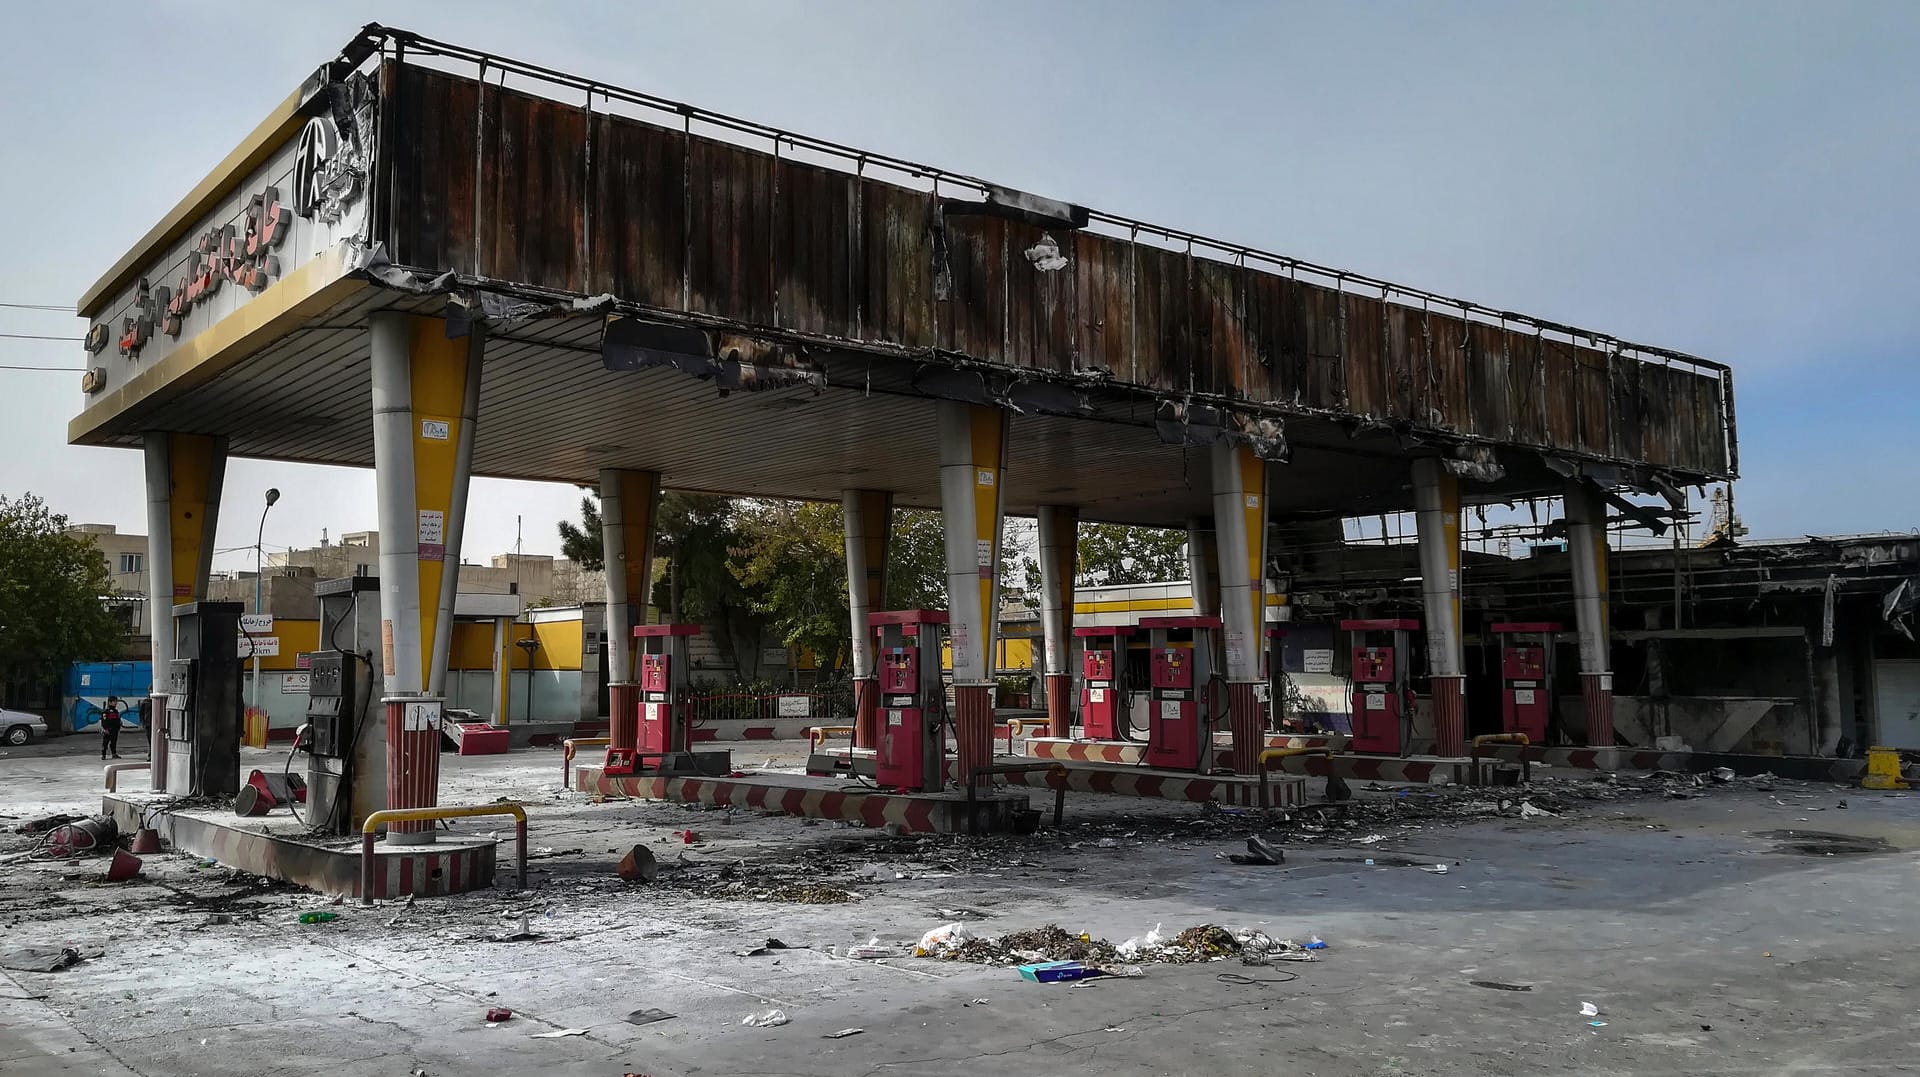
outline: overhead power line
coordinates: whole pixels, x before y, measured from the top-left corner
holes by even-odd
[[[0,308],[56,311],[71,312],[73,308],[69,305],[42,304],[11,302],[0,302]]]
[[[55,372],[85,372],[87,368],[75,368],[17,365],[0,365],[0,370]]]
[[[78,342],[82,341],[84,337],[30,334],[0,333],[0,338],[33,340]]]

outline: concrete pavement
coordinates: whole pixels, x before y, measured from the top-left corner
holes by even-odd
[[[1248,820],[1122,798],[1078,798],[1064,830],[1026,842],[903,841],[872,832],[652,804],[596,804],[557,790],[558,752],[523,752],[490,760],[445,758],[450,799],[518,795],[530,801],[542,872],[534,889],[363,910],[342,905],[338,922],[302,927],[295,917],[325,901],[165,856],[149,858],[149,881],[117,888],[91,882],[99,867],[0,865],[0,945],[72,945],[99,955],[58,974],[13,973],[4,1005],[0,1066],[17,1073],[285,1074],[712,1074],[1251,1073],[1900,1073],[1919,1030],[1905,945],[1920,928],[1909,898],[1920,840],[1920,798],[1789,782],[1701,787],[1693,800],[1643,794],[1588,801],[1589,775],[1541,784],[1539,798],[1569,811],[1552,819],[1398,811],[1393,792],[1369,792],[1371,820],[1351,829],[1275,828],[1289,856],[1284,868],[1235,868],[1216,854],[1237,849]],[[1027,984],[1009,969],[909,958],[858,962],[826,952],[871,939],[907,947],[926,929],[963,915],[984,936],[1051,923],[1109,939],[1211,923],[1329,941],[1321,962],[1250,968],[1235,961],[1146,967],[1145,976],[1072,986]],[[29,775],[34,804],[90,801],[79,781],[98,767],[51,744],[0,756],[0,790]],[[670,870],[659,887],[629,888],[610,875],[611,851],[646,841]],[[816,880],[863,896],[843,905],[753,900],[753,882]],[[775,1007],[792,1019],[780,1028],[742,1027],[741,1017]],[[678,1015],[656,1024],[630,1025],[624,1015],[651,1006]],[[801,948],[738,956],[771,936]],[[515,1019],[486,1028],[489,1006],[512,1007]],[[524,917],[538,939],[503,943]]]

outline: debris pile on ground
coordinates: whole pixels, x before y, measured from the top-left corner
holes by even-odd
[[[1285,958],[1277,956],[1286,952],[1304,953],[1320,941],[1314,938],[1306,946],[1289,940],[1275,940],[1260,931],[1236,932],[1214,924],[1195,925],[1170,936],[1158,928],[1118,944],[1051,924],[994,938],[981,938],[957,922],[928,932],[915,949],[916,956],[1004,966],[1041,962],[1075,961],[1096,968],[1107,968],[1142,962],[1167,963],[1195,963],[1247,956],[1252,964]]]

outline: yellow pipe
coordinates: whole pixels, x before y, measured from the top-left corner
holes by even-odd
[[[111,792],[117,791],[117,777],[119,772],[150,769],[150,762],[130,762],[113,764],[105,768],[104,781],[106,791]]]
[[[374,848],[376,831],[380,824],[502,815],[515,818],[518,888],[526,889],[527,853],[527,817],[524,807],[516,803],[504,802],[492,804],[448,807],[444,806],[386,809],[370,813],[362,826],[361,903],[370,907],[374,902]]]
[[[1531,742],[1526,734],[1517,732],[1479,735],[1472,739],[1470,750],[1470,776],[1471,784],[1478,785],[1484,784],[1480,766],[1481,750],[1484,746],[1498,744],[1516,744],[1520,746],[1528,746]],[[1521,761],[1523,766],[1523,780],[1530,781],[1530,762],[1523,757]]]
[[[1474,737],[1471,743],[1474,748],[1489,744],[1516,744],[1524,746],[1529,745],[1530,741],[1527,735],[1523,733],[1514,732],[1512,733],[1489,734]]]
[[[602,746],[610,744],[610,738],[604,737],[572,738],[563,741],[563,789],[570,788],[570,776],[572,763],[579,747]]]
[[[830,736],[845,734],[850,737],[854,731],[854,727],[849,725],[835,725],[809,727],[807,731],[810,745],[810,752],[817,752],[821,744]]]
[[[1045,728],[1050,727],[1050,719],[1046,718],[1013,717],[1004,721],[1008,728],[1007,752],[1012,755],[1015,738],[1025,733],[1030,729]]]

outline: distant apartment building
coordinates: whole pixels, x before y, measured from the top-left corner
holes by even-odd
[[[546,555],[507,554],[494,555],[486,565],[463,562],[460,568],[460,591],[469,594],[519,594],[529,606],[561,606],[604,600],[604,577],[600,572],[586,570],[571,560]],[[322,544],[268,555],[268,575],[308,575],[320,579],[379,574],[380,537],[376,531],[344,532],[336,542],[323,535]],[[240,573],[239,578],[251,579],[251,573]]]
[[[108,603],[109,607],[122,621],[128,632],[127,654],[131,657],[146,657],[150,649],[150,615],[146,575],[147,539],[145,535],[123,534],[112,524],[77,524],[66,528],[68,534],[83,535],[91,539],[105,559],[115,595]]]

